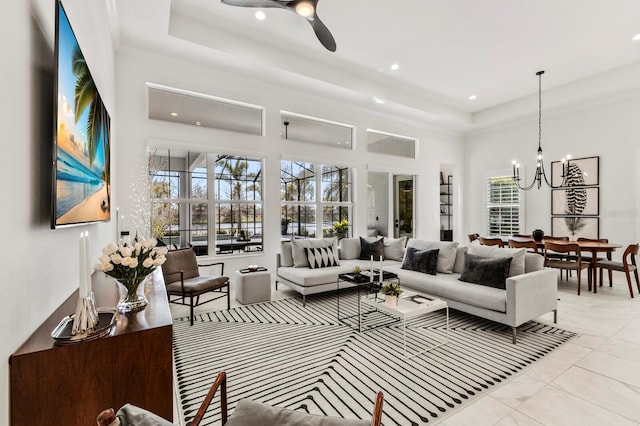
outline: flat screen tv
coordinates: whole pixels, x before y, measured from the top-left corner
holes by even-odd
[[[58,0],[56,10],[54,117],[54,144],[52,228],[110,220],[110,118],[70,24],[62,3]]]

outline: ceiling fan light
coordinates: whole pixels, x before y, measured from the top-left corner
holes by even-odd
[[[311,2],[305,1],[301,1],[295,5],[295,12],[299,15],[306,18],[311,16],[315,13],[315,9],[313,4]]]

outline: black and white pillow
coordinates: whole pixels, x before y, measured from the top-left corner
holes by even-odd
[[[338,257],[335,249],[334,251],[333,245],[329,247],[309,248],[305,248],[310,268],[314,269],[319,268],[335,266],[339,266]]]

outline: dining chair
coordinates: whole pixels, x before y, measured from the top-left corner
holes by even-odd
[[[497,246],[502,248],[504,247],[504,243],[502,239],[500,238],[493,238],[491,237],[487,238],[483,237],[479,237],[478,239],[480,243],[480,244],[490,246]]]
[[[549,241],[544,241],[544,266],[546,267],[569,271],[572,270],[577,270],[577,279],[578,283],[577,294],[580,295],[581,289],[581,273],[582,269],[588,268],[589,264],[582,261],[580,246],[576,243],[564,243]],[[591,275],[588,274],[589,289],[591,286]]]
[[[478,233],[471,233],[473,234],[468,234],[469,242],[472,242],[476,240],[480,237]]]
[[[607,238],[595,239],[580,237],[576,241],[591,242],[595,242],[608,243],[609,241]],[[607,260],[612,261],[612,252],[607,252],[605,257],[599,257],[595,260],[599,261],[603,260]],[[600,269],[599,274],[599,285],[602,286],[603,284],[603,269]],[[583,261],[587,261],[592,262],[592,258],[591,255],[583,255]],[[609,283],[611,286],[612,280],[612,272],[610,269],[608,272]],[[594,281],[593,286],[598,285]]]
[[[550,236],[543,236],[543,242],[548,241],[569,241],[569,237],[567,236],[552,236],[548,235]],[[568,256],[555,253],[549,253],[549,258],[555,258],[564,259]],[[568,279],[571,271],[566,269],[565,273],[567,281]],[[561,272],[561,280],[562,278],[562,270]]]
[[[530,241],[518,241],[510,239],[508,241],[508,247],[513,248],[528,248],[530,252],[535,252],[533,253],[539,254],[538,250],[538,246],[536,242],[532,240]]]
[[[164,277],[168,299],[170,303],[178,304],[190,307],[190,325],[193,325],[194,315],[194,307],[227,296],[227,309],[230,309],[230,299],[229,278],[224,275],[224,262],[219,262],[204,264],[198,264],[195,251],[190,247],[181,249],[166,252],[166,260],[162,267],[162,272]],[[199,267],[217,266],[220,271],[220,275],[200,275]],[[210,292],[221,294],[216,297],[208,298],[200,304],[200,296]]]
[[[512,235],[513,237],[522,238],[533,238],[532,234],[517,234],[517,233]]]
[[[630,273],[633,270],[638,291],[640,292],[640,283],[638,274],[638,270],[636,262],[636,257],[638,254],[639,248],[639,244],[631,244],[626,248],[622,258],[622,262],[613,261],[609,259],[598,260],[595,266],[601,270],[608,269],[610,276],[610,288],[613,284],[611,279],[612,271],[616,271],[625,272],[631,298],[634,298],[633,290]],[[600,278],[601,284],[602,282],[602,278]]]

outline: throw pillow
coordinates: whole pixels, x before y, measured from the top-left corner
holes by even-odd
[[[478,284],[500,289],[506,289],[506,279],[509,275],[509,271],[512,260],[512,257],[494,258],[485,258],[471,254],[465,252],[465,259],[463,271],[459,279],[461,281]]]
[[[323,247],[315,248],[311,247],[309,248],[305,248],[310,268],[314,269],[335,266],[339,266],[338,260],[336,256],[332,247]]]
[[[426,250],[418,250],[412,247],[408,247],[406,255],[404,258],[401,268],[415,271],[432,275],[436,275],[438,254],[440,249]]]
[[[281,243],[280,266],[286,267],[290,267],[294,266],[293,255],[292,243],[290,241],[286,241]]]
[[[469,245],[468,253],[478,256],[488,258],[500,258],[509,257],[513,258],[508,276],[520,275],[525,273],[525,260],[526,248],[502,248],[495,246],[473,245]]]
[[[384,259],[387,259],[401,261],[403,260],[404,251],[406,243],[406,237],[401,237],[396,239],[384,237],[384,247],[383,251],[384,255]]]
[[[324,239],[292,239],[292,247],[294,267],[300,268],[301,267],[309,267],[307,255],[305,249],[311,247],[317,248],[322,247],[332,247],[335,251],[335,257],[337,258],[336,238],[326,238]]]
[[[384,254],[384,243],[383,239],[379,239],[372,242],[370,242],[360,236],[360,241],[361,249],[359,259],[364,260],[370,260],[372,255],[374,260],[379,260]]]
[[[457,248],[460,243],[457,242],[426,241],[424,240],[410,239],[407,244],[407,247],[411,246],[419,250],[423,250],[440,249],[437,264],[437,272],[452,274],[456,256]]]
[[[355,237],[351,238],[344,238],[340,239],[339,244],[339,253],[340,259],[348,260],[353,259],[358,259],[361,250],[360,241],[360,237]]]

